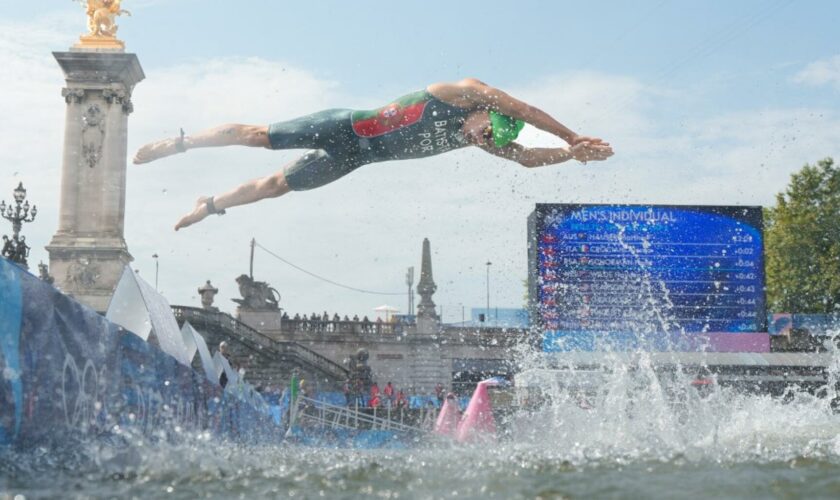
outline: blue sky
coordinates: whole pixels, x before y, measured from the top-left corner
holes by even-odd
[[[525,270],[525,219],[536,202],[769,204],[799,166],[829,156],[840,156],[840,36],[840,3],[826,1],[753,0],[749,1],[474,2],[123,0],[133,17],[120,19],[120,36],[140,59],[148,78],[135,89],[128,149],[175,133],[179,127],[192,131],[225,122],[268,123],[329,107],[372,107],[436,81],[476,76],[544,109],[574,129],[611,140],[618,154],[606,163],[527,170],[474,151],[458,151],[430,159],[368,166],[323,189],[235,210],[177,234],[170,227],[200,194],[216,194],[252,177],[269,174],[300,153],[234,150],[198,151],[141,168],[129,167],[126,238],[142,277],[154,276],[153,252],[161,255],[161,288],[173,304],[197,304],[195,289],[209,277],[220,287],[223,310],[237,294],[232,279],[247,268],[247,242],[252,237],[298,265],[348,285],[373,290],[402,290],[405,266],[419,266],[421,239],[431,238],[439,290],[435,299],[450,321],[460,320],[460,308],[484,305],[484,261],[494,261],[493,306],[519,307]],[[50,51],[67,49],[84,30],[83,8],[71,0],[0,3],[0,89],[0,113],[16,118],[0,123],[0,200],[22,179],[43,211],[28,240],[46,243],[55,231],[64,102],[58,97],[63,81]],[[259,254],[256,277],[270,281],[284,295],[283,304],[293,312],[335,310],[342,314],[371,314],[373,307],[403,298],[354,294],[318,281]],[[527,128],[523,143],[552,143],[549,139]],[[36,247],[33,260],[46,260],[46,252]]]
[[[134,12],[134,18],[121,20],[121,37],[129,42],[129,49],[140,54],[146,69],[215,57],[258,57],[281,60],[313,70],[320,77],[340,80],[349,92],[369,93],[376,89],[411,89],[430,82],[475,75],[501,86],[564,72],[585,70],[633,75],[650,81],[715,82],[721,79],[738,79],[742,84],[727,87],[727,93],[747,104],[769,99],[811,99],[820,97],[796,92],[764,79],[780,67],[791,67],[834,55],[838,49],[837,27],[840,22],[840,5],[830,1],[793,2],[789,0],[695,1],[658,0],[581,2],[524,0],[515,2],[487,1],[328,1],[295,2],[272,0],[225,1],[211,0],[126,0],[123,5]],[[72,0],[52,0],[47,11],[43,2],[2,2],[0,19],[23,21],[60,12],[71,13],[80,9]]]

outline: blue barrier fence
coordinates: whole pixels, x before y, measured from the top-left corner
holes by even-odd
[[[199,373],[75,301],[5,259],[0,258],[0,393],[0,444],[26,448],[111,433],[118,429],[132,429],[148,435],[173,435],[179,430],[209,431],[217,436],[244,441],[280,440],[282,432],[274,422],[269,406],[246,385],[237,385],[223,389]]]

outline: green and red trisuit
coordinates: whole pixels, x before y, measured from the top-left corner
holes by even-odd
[[[273,124],[269,128],[269,140],[273,149],[314,149],[286,168],[285,175],[290,188],[297,191],[315,188],[333,181],[363,165],[374,162],[420,158],[439,154],[468,145],[461,132],[466,117],[472,110],[449,105],[423,90],[405,96],[382,108],[370,110],[331,109],[292,120]]]

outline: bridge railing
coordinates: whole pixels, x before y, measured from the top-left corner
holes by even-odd
[[[400,323],[382,322],[347,321],[339,320],[340,321],[329,320],[325,321],[320,319],[284,319],[282,323],[281,330],[286,333],[325,334],[338,334],[361,335],[371,334],[380,335],[398,335],[404,333],[405,329],[405,325]]]
[[[392,411],[391,408],[383,409],[379,414],[370,412],[358,407],[344,406],[337,406],[323,401],[305,397],[299,397],[295,415],[296,420],[304,419],[313,422],[335,428],[390,430],[399,432],[421,434],[425,429],[408,425],[402,422],[403,413],[396,410]],[[399,417],[400,421],[395,420]]]
[[[319,319],[304,319],[283,319],[280,328],[282,335],[291,339],[298,339],[317,340],[321,338],[350,337],[356,339],[373,341],[377,339],[400,336],[409,333],[409,325],[402,323],[350,321],[326,321]],[[450,342],[472,345],[511,347],[535,337],[528,330],[517,328],[503,328],[497,327],[487,328],[444,325],[436,334]]]
[[[278,352],[297,357],[302,361],[327,373],[332,374],[338,381],[346,377],[348,373],[346,368],[324,356],[299,344],[292,342],[279,341],[268,336],[237,320],[226,313],[185,306],[172,306],[173,313],[178,321],[188,321],[195,326],[205,325],[205,324],[218,326],[231,332],[236,336],[246,339],[262,347],[272,349]]]

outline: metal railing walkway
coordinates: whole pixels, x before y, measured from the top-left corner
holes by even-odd
[[[389,408],[374,409],[372,414],[361,408],[335,405],[306,397],[300,396],[297,405],[293,406],[295,413],[292,418],[293,422],[305,421],[322,425],[331,428],[387,430],[405,433],[422,434],[430,429],[404,424],[405,412]],[[425,422],[434,420],[427,415],[421,420]]]

